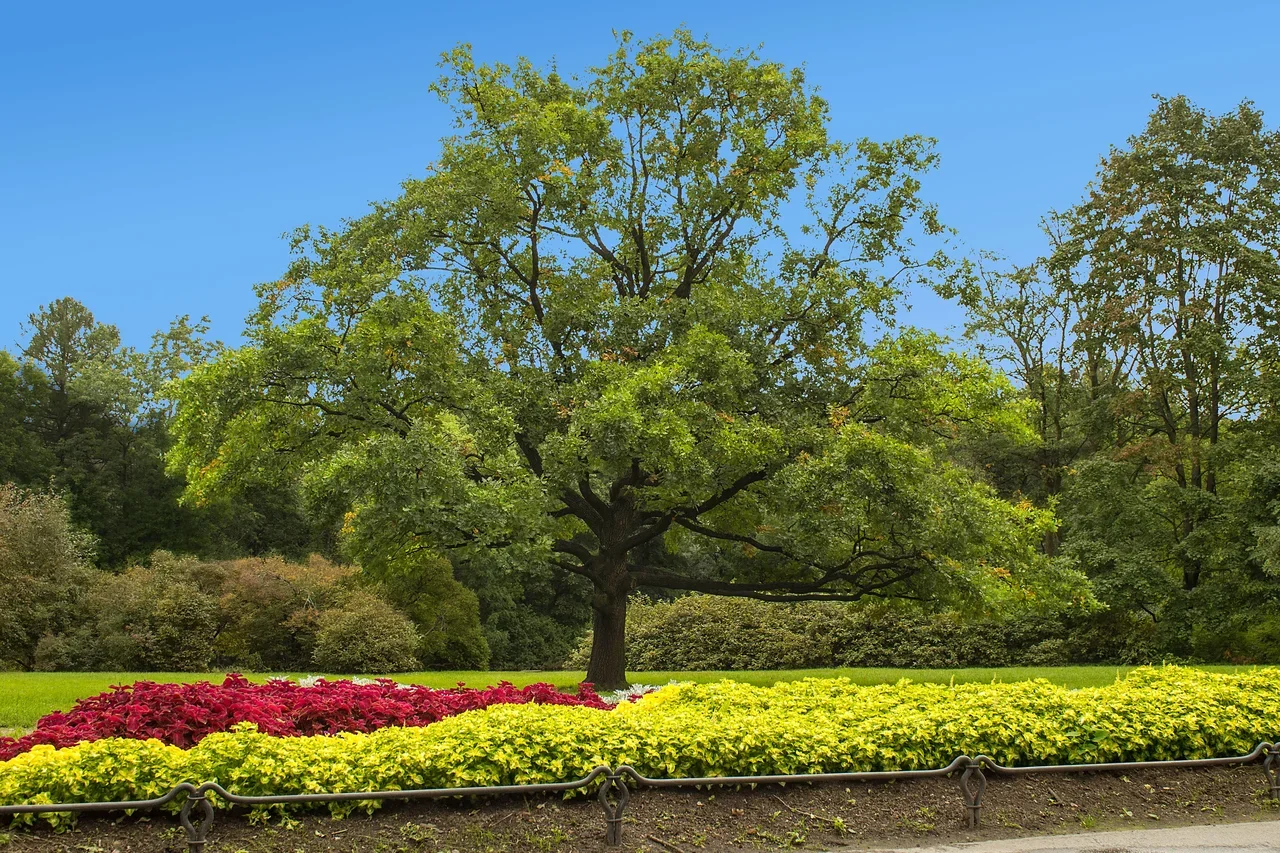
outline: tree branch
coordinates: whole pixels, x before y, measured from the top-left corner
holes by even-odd
[[[632,569],[631,575],[635,584],[672,589],[678,589],[734,597],[751,598],[766,601],[858,601],[866,594],[859,590],[841,591],[805,590],[807,584],[782,582],[755,584],[718,581],[708,579],[690,578],[650,568]]]
[[[552,544],[552,552],[568,554],[579,558],[585,564],[590,562],[595,556],[592,551],[585,546],[570,540],[565,540],[561,539],[556,541]]]

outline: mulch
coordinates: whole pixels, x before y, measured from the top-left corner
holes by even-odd
[[[244,812],[218,813],[205,853],[366,853],[602,853],[621,850],[630,853],[714,853],[718,851],[811,849],[835,851],[915,846],[1104,829],[1141,828],[1275,819],[1280,847],[1280,806],[1268,800],[1266,778],[1258,766],[1247,767],[1070,774],[990,779],[983,801],[982,826],[970,830],[956,781],[943,779],[871,784],[768,785],[753,789],[645,790],[634,792],[625,814],[621,848],[606,847],[604,814],[594,798],[522,797],[387,804],[368,818],[362,814],[335,822],[322,812],[302,812],[256,824]],[[158,814],[116,818],[82,817],[74,830],[57,834],[47,829],[11,828],[0,833],[0,852],[18,853],[182,853],[187,845],[174,815]]]

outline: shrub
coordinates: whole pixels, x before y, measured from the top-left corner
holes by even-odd
[[[1042,680],[1013,683],[946,685],[909,683],[858,688],[845,679],[812,679],[762,688],[734,682],[670,686],[605,714],[588,708],[544,705],[498,705],[454,716],[424,728],[384,728],[368,734],[286,738],[245,730],[210,735],[188,751],[153,741],[102,740],[59,750],[41,746],[0,765],[0,803],[111,800],[157,796],[178,782],[216,779],[229,790],[242,795],[556,782],[580,778],[598,764],[629,764],[645,775],[663,777],[778,774],[938,768],[962,754],[986,754],[1006,765],[1022,765],[1219,757],[1240,754],[1280,735],[1280,671],[1273,669],[1230,675],[1169,668],[1139,670],[1111,686],[1071,691]],[[334,815],[349,813],[359,803],[331,804]]]
[[[669,602],[651,603],[641,597],[628,606],[627,635],[628,667],[637,671],[786,669],[820,665],[833,657],[828,632],[821,630],[827,610],[814,605],[782,605],[752,600],[692,594]],[[583,668],[590,655],[591,637],[589,633],[568,663]]]
[[[559,670],[568,656],[574,654],[582,632],[581,624],[571,627],[556,617],[537,612],[531,607],[516,605],[489,613],[484,625],[486,640],[491,652],[490,667],[502,670]],[[586,668],[585,659],[581,668]]]
[[[452,565],[445,559],[425,551],[398,553],[391,559],[366,561],[364,574],[378,582],[378,592],[412,620],[420,639],[412,653],[428,668],[482,670],[488,668],[490,652],[480,620],[478,596],[454,578]]]
[[[291,562],[278,557],[240,559],[202,564],[201,569],[216,582],[221,629],[215,643],[215,662],[217,666],[258,671],[294,671],[310,667],[315,644],[316,616],[324,610],[337,606],[346,588],[354,584],[356,567],[332,563],[316,554],[301,562]]]
[[[411,671],[420,667],[414,652],[421,640],[411,621],[386,602],[367,592],[359,591],[351,594],[340,608],[325,611],[319,615],[313,664],[321,670],[340,673],[382,673]]]
[[[297,671],[317,665],[334,672],[386,672],[417,668],[422,660],[436,666],[485,668],[488,656],[474,595],[452,579],[429,574],[417,578],[410,570],[398,589],[410,610],[408,616],[426,627],[415,634],[406,633],[404,614],[383,601],[395,590],[367,583],[358,567],[332,563],[316,555],[299,564],[278,557],[209,561],[157,551],[145,562],[118,573],[92,572],[82,593],[66,605],[69,615],[43,627],[22,665],[44,670],[207,671],[213,666],[258,671]],[[329,626],[326,648],[316,651],[323,620]],[[5,610],[0,607],[0,634],[5,633]]]
[[[490,650],[490,668],[504,670],[557,670],[578,644],[585,626],[592,621],[592,584],[587,579],[571,573],[559,572],[536,561],[508,565],[508,559],[486,554],[486,558],[472,559],[465,563],[463,581],[479,595],[485,636]]]
[[[64,631],[72,624],[74,603],[94,575],[88,564],[92,548],[91,539],[73,529],[66,504],[59,497],[34,493],[8,484],[0,484],[0,663],[28,670],[43,662],[38,652],[43,638]]]
[[[888,607],[871,607],[832,603],[785,604],[716,596],[690,595],[666,602],[633,601],[628,610],[627,641],[628,667],[636,671],[765,670],[842,666],[944,668],[970,666],[1051,665],[1093,662],[1150,663],[1150,653],[1129,641],[1141,633],[1124,615],[1105,614],[1072,616],[1025,613],[1000,619],[964,617],[955,613],[927,614]],[[585,668],[592,640],[589,633],[565,662],[568,667]]]
[[[289,563],[276,557],[207,562],[158,550],[143,564],[134,565],[119,573],[98,572],[75,608],[76,626],[42,639],[35,666],[43,670],[119,670],[208,671],[215,663],[228,668],[294,670],[309,668],[319,610],[335,605],[343,593],[342,584],[355,573],[354,567],[333,565],[315,555],[304,564]]]
[[[238,675],[228,675],[223,683],[163,684],[140,682],[78,701],[70,711],[43,716],[32,733],[20,738],[0,738],[0,762],[42,744],[62,747],[105,738],[158,739],[167,744],[188,748],[212,733],[226,731],[241,723],[253,723],[261,731],[278,737],[370,731],[389,726],[425,726],[452,715],[497,704],[554,704],[581,705],[598,709],[610,707],[586,684],[575,694],[561,693],[549,684],[535,684],[519,689],[506,682],[484,689],[457,688],[441,690],[420,686],[403,686],[387,680],[358,684],[351,681],[324,681],[305,687],[281,679],[255,685]]]
[[[219,622],[218,604],[213,580],[200,571],[201,564],[195,559],[157,550],[146,565],[136,565],[117,575],[100,572],[80,606],[80,627],[70,633],[51,660],[69,663],[79,670],[202,671],[210,668]]]

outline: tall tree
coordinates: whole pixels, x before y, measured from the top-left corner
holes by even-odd
[[[1043,595],[1054,586],[1034,546],[1052,519],[1026,505],[1009,504],[945,458],[948,444],[975,430],[1023,430],[1008,384],[979,361],[950,352],[937,337],[907,330],[888,336],[896,297],[919,276],[943,273],[945,257],[919,253],[913,241],[942,233],[933,208],[920,199],[920,176],[936,163],[929,139],[847,145],[827,138],[827,109],[798,71],[705,44],[683,31],[639,44],[624,34],[615,54],[580,83],[528,64],[477,66],[466,47],[448,54],[437,92],[454,107],[459,127],[426,177],[405,182],[402,194],[338,230],[301,229],[294,239],[298,257],[281,281],[264,285],[245,346],[196,371],[182,384],[173,464],[187,476],[191,501],[209,499],[242,481],[303,474],[315,504],[345,516],[346,541],[371,564],[417,548],[445,553],[464,576],[469,563],[551,566],[591,582],[594,630],[588,680],[609,689],[625,683],[624,628],[628,593],[643,586],[782,600]]]
[[[166,389],[194,364],[211,356],[220,345],[207,339],[207,322],[181,317],[155,336],[146,352],[122,345],[118,328],[98,321],[87,307],[67,296],[33,312],[24,327],[27,334],[21,365],[5,354],[0,359],[0,473],[4,479],[41,490],[51,486],[67,499],[74,521],[96,535],[98,556],[104,565],[117,565],[163,546],[185,551],[207,550],[209,516],[199,520],[176,504],[183,482],[166,474],[162,456],[169,446],[168,423],[174,405]]]
[[[989,472],[991,480],[1003,494],[1028,497],[1041,505],[1054,505],[1075,465],[1102,449],[1110,449],[1123,442],[1113,405],[1117,394],[1126,387],[1131,357],[1093,323],[1099,309],[1070,279],[1070,271],[1059,272],[1056,281],[1047,276],[1045,260],[1026,267],[1007,267],[997,256],[987,255],[973,268],[973,275],[959,277],[939,288],[945,296],[957,298],[967,312],[965,336],[975,344],[977,353],[1005,371],[1027,402],[1034,441],[1020,442],[996,435],[979,435],[962,452]],[[1051,557],[1058,553],[1061,530],[1047,532],[1043,548]],[[1053,242],[1061,239],[1058,219],[1051,216],[1042,225]]]
[[[1160,99],[1143,133],[1130,139],[1127,148],[1114,148],[1104,160],[1085,200],[1065,215],[1066,233],[1054,248],[1049,264],[1096,310],[1077,324],[1082,341],[1111,340],[1132,354],[1132,390],[1116,409],[1132,431],[1121,456],[1144,473],[1175,485],[1169,495],[1175,556],[1184,590],[1196,589],[1212,559],[1212,546],[1198,532],[1219,513],[1218,484],[1223,442],[1233,420],[1250,416],[1260,366],[1257,357],[1265,327],[1280,307],[1280,132],[1266,128],[1261,113],[1246,101],[1227,115],[1213,116],[1180,97]]]
[[[31,484],[47,482],[54,463],[53,454],[36,432],[48,405],[50,392],[48,377],[33,365],[17,361],[8,353],[0,350],[0,482],[14,482]]]
[[[111,363],[121,342],[116,326],[99,323],[83,304],[71,297],[62,297],[31,314],[23,330],[29,338],[22,352],[25,360],[46,375],[51,393],[40,427],[46,444],[53,449],[60,467],[66,467],[74,436],[87,432],[98,413],[90,401],[76,394],[72,386],[87,371],[94,371]]]

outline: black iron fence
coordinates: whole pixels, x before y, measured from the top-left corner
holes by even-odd
[[[736,787],[774,784],[872,782],[949,777],[957,780],[969,827],[978,827],[988,775],[1006,776],[1148,769],[1200,768],[1260,764],[1266,776],[1270,799],[1280,802],[1280,743],[1261,742],[1247,755],[1208,759],[1128,762],[1042,766],[1004,767],[985,755],[971,757],[962,754],[944,768],[916,770],[662,779],[648,778],[626,764],[615,768],[599,766],[579,780],[561,783],[406,790],[322,793],[264,796],[240,796],[228,791],[215,782],[179,784],[162,796],[147,800],[59,804],[37,803],[0,806],[0,816],[39,814],[147,810],[164,806],[184,796],[178,819],[185,831],[189,853],[202,853],[214,821],[215,810],[210,794],[229,804],[249,807],[296,804],[318,804],[348,801],[434,799],[572,792],[597,786],[596,796],[604,813],[607,845],[616,846],[622,844],[622,822],[633,788],[696,788],[722,786]]]

